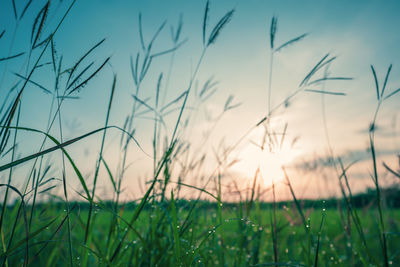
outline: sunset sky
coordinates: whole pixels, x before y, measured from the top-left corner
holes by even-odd
[[[337,193],[337,178],[334,169],[319,167],[311,173],[305,168],[315,162],[324,163],[329,155],[328,144],[323,122],[323,106],[324,102],[329,141],[335,156],[342,156],[345,165],[358,160],[349,172],[352,185],[360,191],[372,183],[369,174],[371,166],[368,156],[368,129],[374,115],[377,104],[375,85],[370,65],[374,65],[381,87],[389,65],[394,64],[384,94],[389,94],[400,87],[399,17],[400,1],[266,1],[238,1],[211,1],[207,34],[227,11],[235,9],[232,20],[223,28],[215,43],[208,48],[199,69],[184,118],[191,117],[188,130],[178,132],[178,137],[191,143],[190,159],[205,153],[207,157],[203,174],[210,174],[216,167],[219,153],[245,136],[228,158],[228,162],[238,159],[237,163],[224,169],[224,183],[228,188],[234,178],[243,188],[251,183],[256,169],[260,167],[263,178],[262,186],[267,187],[274,181],[281,185],[283,199],[285,190],[282,181],[281,164],[286,166],[301,197],[327,197]],[[181,15],[183,23],[181,41],[186,40],[176,52],[155,58],[138,94],[139,98],[154,106],[157,81],[162,71],[161,101],[167,103],[176,98],[186,90],[203,48],[202,29],[205,1],[178,1],[78,0],[54,37],[58,60],[62,57],[65,68],[72,66],[85,52],[102,39],[107,39],[86,61],[86,65],[94,60],[94,69],[111,55],[110,63],[86,86],[77,95],[79,99],[66,100],[62,107],[64,141],[104,126],[113,73],[117,74],[117,85],[109,124],[122,127],[134,101],[135,88],[130,69],[130,59],[141,49],[138,22],[139,12],[142,16],[144,42],[149,42],[162,23],[167,22],[154,44],[153,51],[160,52],[174,47],[170,32],[171,25],[175,30]],[[277,46],[305,33],[306,38],[275,53],[272,76],[271,108],[275,107],[297,89],[300,83],[320,59],[329,53],[329,57],[336,57],[328,69],[329,77],[349,77],[353,80],[331,81],[307,89],[323,90],[342,93],[345,95],[331,95],[302,91],[271,116],[270,126],[280,139],[286,124],[287,129],[283,144],[272,153],[260,151],[256,144],[261,144],[264,131],[263,124],[248,133],[265,115],[268,109],[268,85],[270,69],[270,25],[273,15],[278,18],[276,40]],[[394,180],[383,171],[382,160],[399,169],[396,156],[400,153],[399,123],[400,93],[385,101],[378,115],[376,135],[376,145],[379,156],[379,167],[384,177],[382,184],[391,184]],[[29,51],[32,23],[45,1],[34,0],[22,20],[16,24],[11,1],[3,1],[0,5],[0,33],[5,29],[5,34],[0,40],[0,58]],[[46,130],[52,97],[30,83],[23,95],[20,126]],[[126,200],[140,197],[140,188],[152,173],[152,159],[132,144],[128,159],[130,165],[124,183]],[[92,177],[101,140],[99,133],[67,148],[87,177]],[[35,52],[29,63],[27,54],[7,62],[0,62],[0,104],[4,101],[8,92],[18,79],[13,73],[26,74],[39,54]],[[147,154],[152,154],[153,113],[148,113],[135,120],[135,137]],[[104,153],[113,171],[117,171],[120,157],[120,131],[109,130]],[[51,1],[50,10],[42,38],[50,33],[72,2],[65,1]],[[42,136],[21,132],[19,152],[23,157],[38,151]],[[31,79],[53,92],[54,78],[50,65],[40,68]],[[212,76],[217,92],[201,104],[195,100],[196,91]],[[171,136],[178,114],[176,110],[165,117],[166,133]],[[17,15],[20,15],[27,1],[16,1]],[[107,192],[108,181],[102,169],[102,192]],[[79,185],[74,176],[68,185],[79,192]],[[199,186],[205,183],[192,176],[187,182]],[[228,97],[233,108],[223,112]],[[41,63],[49,62],[51,58],[48,52]],[[324,73],[322,69],[314,78],[321,78]],[[51,133],[58,137],[58,125]],[[2,165],[8,162],[8,158],[0,160]],[[60,153],[54,152],[56,163]],[[21,167],[20,172],[24,174],[28,170]],[[1,173],[0,180],[5,180],[6,175]],[[15,181],[20,186],[24,181]]]

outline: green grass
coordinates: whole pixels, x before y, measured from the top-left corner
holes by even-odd
[[[0,173],[6,177],[5,182],[0,184],[2,195],[0,222],[0,266],[239,266],[389,266],[400,262],[400,211],[390,206],[383,196],[390,190],[381,187],[374,135],[379,112],[386,100],[396,95],[400,90],[386,88],[392,65],[388,69],[381,87],[375,68],[371,66],[377,97],[377,107],[369,129],[369,144],[371,172],[374,187],[367,196],[354,195],[349,183],[348,168],[334,153],[329,140],[329,133],[325,132],[333,169],[342,194],[338,199],[307,201],[298,198],[284,167],[285,183],[291,194],[292,201],[276,203],[275,183],[271,188],[272,203],[261,203],[260,172],[258,168],[249,192],[242,193],[236,203],[224,203],[223,176],[235,162],[230,156],[256,128],[263,127],[265,133],[259,149],[279,150],[286,141],[287,123],[281,137],[276,137],[277,129],[272,129],[271,118],[303,92],[344,96],[342,92],[326,91],[322,83],[328,80],[345,81],[350,77],[328,76],[328,69],[337,57],[326,54],[309,70],[296,88],[276,106],[271,106],[273,93],[274,56],[307,37],[305,33],[277,45],[278,19],[273,16],[270,27],[269,61],[266,111],[250,129],[244,129],[245,134],[234,143],[215,152],[217,159],[216,167],[204,173],[205,161],[211,155],[199,153],[190,147],[192,140],[180,139],[186,134],[190,135],[188,112],[199,107],[215,92],[216,83],[210,77],[199,91],[197,77],[202,68],[209,48],[217,42],[225,28],[234,17],[234,10],[230,10],[210,26],[210,4],[206,3],[201,32],[203,44],[186,88],[170,102],[165,101],[175,55],[186,41],[181,39],[182,19],[172,30],[172,48],[154,52],[153,47],[167,23],[162,23],[147,43],[143,38],[142,18],[139,14],[140,49],[130,60],[133,84],[132,105],[123,126],[110,125],[114,94],[119,89],[118,75],[113,72],[113,79],[107,88],[110,92],[102,128],[91,130],[80,136],[66,140],[63,127],[65,101],[79,97],[79,92],[94,79],[105,72],[112,60],[110,56],[97,60],[96,50],[107,40],[96,41],[71,65],[65,65],[55,46],[57,34],[76,1],[72,1],[53,29],[47,25],[49,3],[45,3],[33,19],[29,51],[1,57],[0,64],[26,55],[26,72],[12,73],[5,66],[3,76],[11,74],[16,81],[0,107]],[[134,146],[153,160],[151,175],[146,180],[143,195],[135,202],[121,202],[126,169],[130,166],[127,153]],[[28,83],[53,96],[45,130],[20,126],[21,108]],[[65,149],[72,144],[85,142],[87,138],[96,134],[102,134],[95,162],[84,162],[95,166],[93,173],[86,178],[79,168],[83,162],[77,162]],[[156,58],[170,56],[169,68],[158,74],[153,99],[140,99],[143,85]],[[152,143],[152,155],[147,154],[136,139],[136,121],[144,115],[153,120]],[[117,166],[109,166],[105,149],[110,131],[118,131],[121,135],[119,144],[120,156]],[[42,136],[40,148],[31,154],[20,157],[20,133]],[[111,199],[103,199],[98,189],[101,170],[105,172],[111,194]],[[40,81],[31,80],[38,68],[47,68],[49,83],[54,84],[54,88],[45,88]],[[225,114],[239,105],[229,95],[221,114],[216,114],[215,126]],[[15,171],[27,162],[32,163],[25,177],[17,177],[25,183],[15,185]],[[16,31],[30,5],[30,0],[21,13],[13,2]],[[179,196],[182,188],[188,188],[194,192],[192,201]],[[177,116],[171,128],[166,130],[165,117],[173,112]],[[193,185],[187,177],[204,177],[203,186]],[[77,178],[79,188],[73,190],[68,186],[71,178]],[[384,164],[385,168],[396,177],[400,177],[398,170]],[[59,181],[60,194],[53,195],[54,181]],[[58,158],[58,164],[50,163],[49,159]],[[79,202],[71,201],[71,195],[77,198]],[[212,202],[201,200],[206,195]],[[202,142],[206,143],[210,135],[206,135]],[[72,172],[66,171],[70,165]]]
[[[92,243],[90,248],[85,249],[87,257],[87,264],[92,265],[107,264],[112,252],[118,245],[118,241],[125,233],[129,232],[122,245],[120,253],[115,262],[115,266],[126,266],[129,262],[134,266],[251,266],[263,263],[274,263],[273,243],[271,242],[270,209],[264,207],[258,210],[252,209],[247,218],[240,217],[241,209],[239,204],[222,207],[222,223],[219,222],[218,209],[215,205],[203,205],[192,211],[188,222],[185,223],[190,207],[195,201],[165,205],[157,204],[146,208],[134,226],[134,231],[124,222],[130,219],[134,212],[131,208],[120,209],[118,221],[110,242],[109,235],[110,224],[114,218],[113,214],[97,205],[95,205],[93,218],[95,222],[91,232]],[[319,232],[322,213],[326,216],[320,236],[319,254],[318,261],[320,266],[329,266],[337,264],[339,266],[363,266],[363,258],[367,257],[356,229],[350,230],[350,240],[343,228],[339,212],[335,209],[312,209],[307,218],[309,223],[311,240],[316,244]],[[52,222],[53,218],[58,218],[38,235],[30,238],[30,257],[33,265],[47,265],[51,266],[68,264],[68,230],[64,227],[57,232],[58,227],[66,213],[55,206],[46,204],[39,207],[34,221],[46,225]],[[292,203],[292,208],[278,209],[277,214],[277,250],[280,263],[291,263],[296,266],[301,264],[306,265],[307,257],[315,258],[315,245],[310,253],[305,241],[308,237]],[[371,254],[375,259],[382,259],[376,217],[378,210],[359,210],[362,220],[362,224]],[[82,242],[85,234],[85,223],[88,213],[88,209],[79,211],[79,204],[71,213],[72,241],[74,245],[74,265],[82,264],[83,255],[78,253],[84,246]],[[12,251],[8,258],[9,267],[21,264],[24,254],[24,247]],[[398,228],[400,219],[400,209],[386,210],[389,215],[384,221]],[[388,238],[389,251],[400,251],[398,233],[392,233]],[[400,255],[393,254],[389,262],[399,262]],[[23,235],[23,227],[18,227],[16,232],[21,238]],[[31,231],[35,232],[38,228],[34,226]],[[42,251],[37,257],[33,256],[39,251]],[[295,218],[294,222],[287,218]],[[175,241],[179,238],[179,243]]]

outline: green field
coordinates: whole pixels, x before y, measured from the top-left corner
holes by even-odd
[[[384,105],[399,95],[400,89],[391,85],[392,64],[383,70],[372,65],[367,68],[373,95],[370,124],[357,130],[357,134],[364,134],[366,147],[354,149],[357,153],[349,157],[334,150],[327,123],[325,95],[343,97],[347,93],[325,89],[325,82],[344,83],[354,78],[330,73],[337,56],[326,53],[308,67],[298,84],[281,100],[271,101],[275,78],[282,65],[292,65],[291,60],[280,58],[281,53],[308,38],[309,33],[300,33],[280,41],[278,37],[278,16],[270,17],[263,33],[267,53],[265,86],[267,98],[263,113],[245,119],[254,122],[250,128],[240,127],[243,122],[232,117],[240,136],[226,145],[224,135],[219,143],[213,137],[213,132],[222,118],[241,105],[232,94],[228,96],[220,109],[211,107],[206,131],[202,132],[198,129],[203,123],[196,120],[204,105],[215,94],[218,81],[202,76],[204,62],[210,60],[210,68],[217,65],[211,49],[222,38],[221,34],[235,18],[235,9],[225,9],[218,16],[211,12],[210,1],[205,2],[199,25],[198,43],[190,52],[194,59],[184,56],[191,75],[172,75],[176,56],[187,41],[181,34],[184,26],[182,17],[174,24],[160,23],[151,35],[143,30],[142,14],[138,14],[137,50],[129,57],[129,94],[121,97],[128,82],[119,77],[110,55],[103,57],[100,53],[108,40],[72,40],[60,34],[75,6],[85,1],[53,1],[35,1],[11,1],[8,29],[0,28],[0,46],[5,41],[0,58],[0,90],[0,110],[0,267],[27,266],[200,266],[230,267],[261,266],[400,266],[400,200],[399,196],[400,156],[396,145],[398,133],[385,129],[390,118],[381,116]],[[325,155],[310,164],[296,165],[289,159],[270,163],[250,154],[247,161],[261,161],[254,170],[232,171],[231,167],[241,161],[236,155],[254,144],[260,155],[268,154],[278,157],[286,147],[293,148],[300,137],[289,134],[287,121],[278,127],[274,124],[304,92],[321,95],[321,132],[316,135],[325,137],[321,150]],[[298,179],[316,191],[305,172],[314,172],[314,176],[337,187],[337,192],[328,198],[305,199],[293,180]],[[68,118],[69,113],[76,117],[87,115],[98,124],[83,125],[83,135]],[[64,57],[57,44],[59,40],[83,49]],[[347,135],[353,120],[337,122],[334,127]],[[130,99],[129,112],[121,117],[121,105],[115,97]],[[90,105],[104,106],[104,113],[88,114]],[[170,27],[171,40],[165,41],[165,27]],[[42,105],[49,109],[47,114],[35,113]],[[260,130],[261,140],[253,140],[251,135]],[[93,84],[97,90],[87,94],[86,87]],[[177,85],[182,91],[171,93],[167,90]],[[280,195],[279,185],[287,189],[287,196]],[[312,154],[315,148],[305,147],[302,152]],[[77,102],[85,93],[89,103]],[[394,126],[397,112],[392,101],[392,105]],[[74,32],[80,25],[75,21],[72,28]],[[380,139],[381,127],[387,139]],[[84,105],[82,111],[71,103]],[[22,46],[19,38],[27,42],[27,47]],[[341,140],[345,145],[355,140]],[[159,59],[164,65],[155,67]],[[292,73],[283,73],[290,80]],[[341,111],[342,120],[347,111]],[[283,175],[279,179],[276,170]]]
[[[94,213],[90,247],[83,245],[85,234],[85,223],[88,213],[87,209],[80,210],[81,204],[76,204],[71,212],[71,239],[75,265],[102,266],[189,266],[312,266],[318,261],[318,266],[350,266],[381,265],[383,257],[376,218],[378,211],[366,208],[357,210],[366,243],[361,239],[356,227],[346,210],[341,212],[333,208],[323,210],[323,202],[315,202],[316,207],[302,210],[307,215],[305,228],[293,202],[289,202],[274,213],[273,207],[260,207],[259,202],[223,205],[218,209],[215,204],[184,201],[185,203],[155,203],[145,209],[135,223],[129,227],[127,223],[132,219],[134,211],[130,208],[115,210],[96,205]],[[64,226],[66,213],[58,207],[47,204],[39,206],[33,219],[38,225],[32,224],[29,245],[29,263],[34,266],[63,266],[69,263],[68,232]],[[400,210],[388,208],[385,212],[385,222],[389,229],[386,234],[389,256],[389,264],[395,266],[400,260],[400,242],[399,232]],[[25,231],[22,223],[16,227],[14,241],[7,253],[6,266],[17,266],[23,263],[26,243],[24,239]],[[12,225],[13,221],[7,221],[5,225]],[[17,212],[17,204],[12,212]]]

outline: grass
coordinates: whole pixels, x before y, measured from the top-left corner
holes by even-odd
[[[270,226],[270,219],[268,208],[252,209],[247,218],[240,217],[240,203],[222,206],[222,223],[219,222],[218,208],[206,205],[190,211],[192,202],[178,203],[171,202],[168,206],[147,207],[135,224],[135,231],[131,230],[127,222],[134,214],[133,208],[127,208],[118,215],[118,226],[112,244],[108,244],[108,230],[112,213],[100,205],[95,205],[94,212],[95,224],[92,231],[93,247],[85,249],[88,256],[87,265],[106,264],[110,256],[111,248],[115,248],[118,238],[129,232],[121,249],[117,265],[125,265],[129,262],[138,266],[192,265],[221,266],[250,266],[254,265],[265,266],[267,262],[273,267],[275,263],[274,246],[270,239],[273,231]],[[364,248],[355,228],[351,231],[352,239],[348,242],[340,216],[336,209],[313,209],[309,215],[310,233],[315,244],[314,248],[310,253],[303,241],[308,238],[301,221],[287,220],[296,213],[294,205],[277,211],[276,216],[276,232],[277,244],[276,249],[279,256],[279,264],[306,265],[309,252],[312,259],[312,266],[318,254],[319,265],[362,266]],[[37,209],[41,216],[42,225],[47,227],[39,235],[31,237],[30,244],[32,261],[52,266],[59,262],[68,262],[68,246],[66,240],[68,235],[66,227],[58,229],[67,213],[49,205],[42,205]],[[378,228],[373,218],[378,210],[358,210],[363,213],[363,227],[373,257],[381,259]],[[85,221],[89,211],[75,207],[70,214],[73,232],[72,239],[74,243],[80,244],[85,232]],[[10,248],[9,265],[20,265],[24,251],[23,246],[18,249]],[[400,220],[400,211],[390,210],[392,221]],[[73,259],[75,265],[82,264],[83,255],[78,255]],[[390,247],[396,248],[396,239],[392,236],[389,240]],[[193,217],[197,219],[185,224],[185,220],[190,212]],[[35,257],[35,253],[44,247],[46,253],[42,252]],[[398,261],[398,256],[391,259],[392,263]],[[33,227],[31,235],[40,229]],[[321,218],[325,219],[321,230]],[[168,216],[163,209],[168,210]],[[53,217],[58,216],[53,223]],[[21,242],[17,239],[16,244]]]
[[[276,202],[276,181],[265,192],[260,185],[260,167],[256,170],[252,186],[245,192],[237,190],[238,202],[230,203],[225,201],[222,178],[236,162],[229,157],[249,136],[256,128],[263,127],[264,135],[259,146],[260,150],[278,151],[286,140],[287,123],[279,137],[271,122],[277,111],[286,106],[304,91],[325,95],[345,96],[343,92],[325,91],[324,82],[331,80],[346,82],[350,77],[328,76],[328,69],[337,57],[326,54],[318,61],[294,90],[276,106],[272,106],[274,56],[307,37],[304,33],[277,45],[278,18],[273,16],[270,27],[269,60],[266,113],[242,137],[228,147],[221,146],[215,153],[217,160],[215,168],[205,173],[205,162],[211,155],[196,151],[195,145],[181,136],[191,134],[190,121],[196,119],[191,111],[203,105],[215,92],[216,82],[209,78],[199,91],[197,77],[207,59],[207,52],[223,35],[224,29],[234,17],[234,9],[227,12],[210,27],[211,5],[206,3],[202,24],[202,48],[185,90],[168,103],[166,97],[176,54],[186,41],[181,39],[183,22],[181,17],[176,27],[171,28],[172,47],[155,53],[154,48],[167,22],[161,24],[147,43],[144,39],[141,13],[138,20],[140,49],[130,60],[133,84],[132,105],[122,127],[110,124],[115,93],[119,86],[117,73],[113,73],[113,79],[109,86],[109,96],[103,127],[66,141],[63,127],[65,102],[78,97],[81,90],[99,76],[104,74],[112,61],[110,57],[101,58],[98,64],[96,52],[107,40],[97,41],[71,65],[65,65],[55,46],[57,34],[76,1],[72,1],[53,29],[48,22],[51,2],[46,2],[33,18],[29,51],[12,54],[13,38],[9,55],[0,55],[0,65],[25,56],[25,65],[19,73],[3,68],[2,76],[11,75],[16,82],[2,101],[0,112],[0,174],[7,178],[0,185],[2,196],[0,223],[0,261],[2,266],[251,266],[388,266],[400,261],[399,229],[400,210],[390,206],[383,196],[387,189],[380,186],[379,159],[376,152],[375,133],[379,112],[386,100],[395,96],[400,91],[387,88],[392,66],[390,64],[381,87],[375,67],[371,67],[377,98],[377,107],[369,129],[369,147],[372,170],[371,176],[375,187],[367,205],[360,205],[350,186],[348,170],[352,165],[347,166],[335,155],[330,142],[324,114],[325,135],[342,195],[339,199],[308,201],[299,199],[284,166],[285,182],[292,199],[286,202]],[[142,197],[132,202],[122,201],[123,183],[129,163],[128,154],[134,146],[146,154],[136,138],[136,121],[145,115],[153,121],[152,143],[152,176],[146,179]],[[30,128],[20,125],[21,108],[24,103],[24,92],[29,84],[53,96],[46,130]],[[85,142],[87,137],[101,135],[93,173],[85,177],[79,167],[83,162],[78,162],[66,151],[69,145]],[[154,99],[142,99],[143,84],[147,80],[157,57],[171,57],[168,69],[156,74]],[[120,154],[116,169],[110,166],[105,150],[110,130],[120,133]],[[18,147],[21,133],[42,136],[39,151],[22,157],[18,154],[25,149]],[[101,169],[105,170],[112,194],[112,199],[104,199],[98,192]],[[20,11],[12,1],[16,30],[31,7],[31,1]],[[27,162],[32,163],[22,185],[15,185],[15,171]],[[217,114],[213,128],[225,114],[239,105],[229,95],[221,114]],[[47,88],[48,81],[33,81],[34,74],[41,68],[47,68],[47,77],[55,88]],[[67,185],[74,175],[78,178],[80,188],[75,192]],[[171,114],[177,115],[172,128],[168,128],[165,117]],[[192,190],[193,194],[191,200],[180,197],[183,188]],[[383,168],[396,177],[400,176],[397,170],[383,162]],[[202,185],[194,184],[186,177],[201,177]],[[262,202],[264,194],[271,194],[272,203]],[[49,163],[46,158],[58,158],[59,164]],[[62,194],[52,194],[54,188],[62,188]],[[0,31],[0,42],[7,31]],[[71,200],[71,195],[76,195],[80,201]],[[209,134],[201,142],[208,143]],[[322,97],[323,115],[325,105]],[[67,172],[70,165],[73,172]]]

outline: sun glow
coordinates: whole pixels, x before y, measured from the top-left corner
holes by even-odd
[[[262,178],[265,186],[271,185],[271,183],[275,183],[281,181],[284,177],[283,171],[281,167],[289,165],[293,161],[296,156],[295,152],[288,149],[282,149],[278,151],[269,151],[265,149],[263,150],[259,149],[258,153],[255,153],[254,157],[258,160],[258,162]]]
[[[240,160],[235,169],[250,179],[254,178],[254,175],[259,167],[262,180],[262,184],[265,186],[269,186],[273,183],[277,183],[284,179],[284,175],[282,169],[283,166],[290,166],[296,158],[300,156],[301,152],[300,150],[292,147],[288,144],[284,143],[282,145],[271,148],[266,144],[262,147],[254,143],[250,143],[244,147],[240,154]]]

